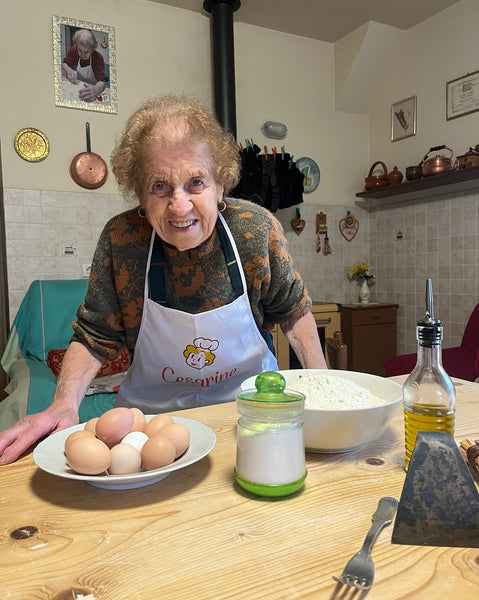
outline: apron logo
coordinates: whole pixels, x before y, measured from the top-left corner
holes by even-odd
[[[212,340],[200,337],[195,339],[194,339],[192,344],[187,345],[183,353],[187,365],[197,369],[201,369],[214,363],[215,357],[214,351],[216,351],[219,346],[219,342],[216,340]]]

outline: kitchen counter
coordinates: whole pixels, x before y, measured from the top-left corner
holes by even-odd
[[[71,600],[84,597],[92,600],[325,600],[366,597],[333,582],[332,575],[339,576],[347,560],[360,548],[380,496],[400,497],[405,477],[403,421],[401,410],[379,440],[354,452],[332,455],[307,454],[308,475],[303,491],[282,499],[261,499],[244,492],[234,481],[237,411],[234,403],[221,405],[182,411],[181,416],[201,421],[213,429],[218,441],[209,456],[153,485],[131,490],[111,491],[94,488],[83,482],[55,477],[36,468],[30,452],[12,465],[1,467],[0,598],[12,600]],[[377,571],[375,581],[367,596],[368,600],[479,598],[479,549],[391,545],[392,525],[381,533],[372,552]],[[457,382],[456,440],[479,438],[478,383]],[[11,535],[15,530],[25,533],[17,539]],[[37,534],[29,538],[29,527],[36,528]]]

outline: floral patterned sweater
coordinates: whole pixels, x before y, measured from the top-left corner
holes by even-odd
[[[85,299],[77,311],[77,321],[73,323],[74,334],[71,340],[85,344],[105,359],[114,359],[125,345],[133,356],[142,317],[146,269],[152,230],[147,220],[139,216],[136,208],[113,217],[106,225],[100,237],[92,264],[88,288]],[[274,325],[309,312],[311,301],[304,284],[294,267],[280,223],[269,211],[251,202],[226,198],[227,208],[222,214],[234,238],[241,260],[247,284],[247,292],[257,326],[263,331],[269,331]],[[215,230],[210,238],[196,249],[181,252],[163,242],[166,264],[166,300],[169,307],[195,314],[224,305],[232,295],[232,286],[219,238]]]

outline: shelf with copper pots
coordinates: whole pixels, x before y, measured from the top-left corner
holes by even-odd
[[[369,212],[392,207],[414,203],[418,201],[432,201],[446,195],[455,194],[479,188],[479,166],[475,167],[459,168],[443,173],[408,181],[395,185],[390,185],[357,193],[356,205],[361,207]]]

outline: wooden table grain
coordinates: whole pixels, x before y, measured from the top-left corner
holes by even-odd
[[[283,499],[259,499],[241,490],[234,481],[237,411],[234,403],[184,411],[180,415],[200,421],[213,428],[218,440],[211,454],[194,465],[172,473],[159,483],[147,487],[123,491],[102,490],[81,482],[56,477],[35,468],[31,453],[9,466],[0,468],[0,599],[5,600],[72,600],[78,598],[101,600],[304,600],[363,598],[373,600],[479,598],[479,549],[391,545],[392,525],[381,532],[373,551],[377,577],[370,592],[359,593],[334,583],[332,576],[340,574],[348,558],[358,550],[369,527],[379,498],[388,495],[399,499],[405,477],[403,419],[401,410],[379,440],[354,452],[332,455],[307,454],[308,477],[303,491]],[[479,384],[457,382],[456,440],[479,438]],[[11,532],[36,527],[39,533],[24,539],[13,539]]]

